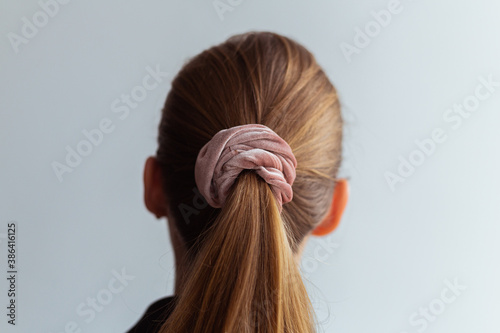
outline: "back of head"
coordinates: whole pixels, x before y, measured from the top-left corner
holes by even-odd
[[[165,104],[159,130],[159,147],[157,152],[170,214],[188,249],[189,269],[183,278],[184,283],[173,312],[162,327],[161,332],[314,332],[314,317],[312,308],[293,255],[299,250],[299,245],[328,212],[334,188],[341,155],[342,122],[338,99],[334,88],[311,54],[301,45],[285,37],[272,33],[263,32],[239,35],[203,52],[188,62],[175,78]],[[232,186],[222,208],[214,208],[206,204],[197,190],[194,174],[195,165],[199,151],[215,134],[224,129],[245,124],[262,124],[269,127],[289,144],[297,161],[296,176],[293,186],[293,200],[283,206],[282,212],[269,185],[253,171],[243,171]]]

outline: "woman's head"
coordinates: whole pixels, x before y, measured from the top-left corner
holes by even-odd
[[[277,34],[264,32],[238,35],[197,55],[184,66],[173,81],[165,104],[159,129],[158,148],[155,163],[162,184],[153,190],[146,183],[146,205],[159,216],[166,215],[186,250],[182,289],[178,291],[176,308],[162,329],[177,332],[255,332],[312,331],[312,310],[294,258],[305,238],[327,217],[331,207],[341,156],[342,120],[336,91],[310,52],[296,42]],[[201,148],[219,131],[244,124],[261,124],[270,128],[289,144],[297,161],[292,201],[283,205],[281,214],[270,186],[253,171],[244,170],[233,184],[223,207],[215,208],[208,205],[198,190],[195,181],[195,164]]]

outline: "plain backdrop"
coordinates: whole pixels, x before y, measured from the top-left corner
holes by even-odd
[[[492,333],[500,331],[500,271],[499,267],[500,195],[499,157],[500,89],[494,82],[500,82],[499,3],[495,1],[410,0],[392,1],[291,1],[279,0],[165,1],[69,1],[56,6],[49,0],[0,1],[0,276],[7,276],[7,223],[17,222],[17,265],[16,326],[7,323],[8,285],[6,278],[0,279],[0,332],[124,332],[138,320],[151,302],[172,294],[174,277],[173,256],[165,220],[156,220],[143,205],[142,170],[147,157],[154,154],[160,112],[173,77],[189,58],[235,34],[255,30],[273,31],[295,39],[312,51],[338,90],[345,122],[344,160],[340,176],[349,178],[351,196],[340,228],[330,236],[310,240],[301,267],[317,315],[319,332],[413,333],[417,332]],[[89,153],[60,180],[53,171],[54,162],[66,164],[67,147]],[[86,146],[84,132],[98,128],[102,121],[113,129],[96,145]],[[141,96],[143,80],[150,70],[167,72],[154,89]],[[115,112],[122,96],[133,92],[141,99],[127,112]],[[474,110],[457,119],[451,108],[464,103]],[[437,128],[447,139],[432,146],[428,141]],[[401,177],[392,189],[386,178],[388,173]],[[489,88],[481,86],[481,79],[493,81]],[[415,141],[428,143],[422,151]],[[417,167],[404,165],[411,158]],[[483,100],[474,97],[478,88]]]

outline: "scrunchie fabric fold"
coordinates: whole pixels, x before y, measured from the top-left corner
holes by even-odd
[[[210,205],[215,208],[223,207],[230,188],[238,176],[244,169],[252,169],[269,184],[280,206],[292,200],[293,195],[292,186],[295,179],[297,162],[289,145],[277,134],[267,126],[259,124],[249,124],[233,127],[219,131],[200,151],[197,157],[195,168],[195,181],[200,192]]]

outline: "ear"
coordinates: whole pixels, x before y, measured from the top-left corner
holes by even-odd
[[[158,218],[165,217],[167,216],[167,206],[166,197],[163,190],[162,183],[161,170],[157,161],[155,157],[149,157],[146,161],[144,171],[144,198],[145,204],[148,210],[152,213]]]
[[[337,181],[334,191],[333,197],[329,212],[322,221],[312,232],[313,235],[318,236],[323,236],[328,234],[335,230],[339,224],[343,213],[346,206],[349,194],[349,188],[348,183],[346,179],[341,179]]]

